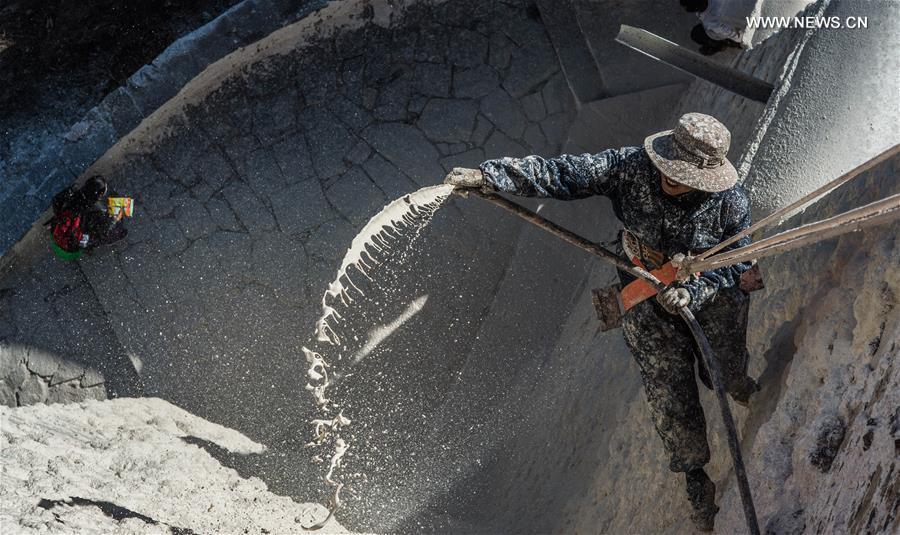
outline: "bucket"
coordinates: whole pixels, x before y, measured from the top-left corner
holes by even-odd
[[[65,261],[73,261],[78,259],[82,255],[82,251],[80,250],[73,252],[66,251],[57,244],[51,240],[51,248],[58,258]]]

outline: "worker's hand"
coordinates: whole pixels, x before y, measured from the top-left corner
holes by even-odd
[[[482,171],[478,169],[458,168],[453,168],[450,173],[445,176],[444,183],[451,185],[457,188],[465,188],[469,189],[478,188],[482,188],[485,184],[484,177]]]
[[[691,300],[691,296],[687,289],[679,287],[668,287],[657,294],[657,301],[662,305],[665,310],[671,314],[677,315],[680,308],[688,306]]]

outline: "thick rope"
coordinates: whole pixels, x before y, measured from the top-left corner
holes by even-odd
[[[704,271],[769,256],[867,227],[887,223],[900,218],[900,193],[824,220],[786,231],[747,246],[716,255],[721,250],[742,238],[781,220],[782,216],[825,195],[865,171],[900,153],[899,144],[792,203],[774,212],[753,225],[713,247],[696,257],[687,259],[688,264],[684,270],[688,272]],[[738,437],[724,387],[719,366],[707,337],[689,308],[683,306],[678,313],[689,327],[710,374],[723,419],[748,529],[752,535],[758,535],[760,531]],[[666,287],[651,274],[598,245],[548,220],[528,209],[495,194],[474,190],[466,190],[463,194],[470,193],[490,202],[635,276],[647,281],[659,291]]]

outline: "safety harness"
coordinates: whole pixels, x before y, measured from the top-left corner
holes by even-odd
[[[635,265],[648,271],[664,284],[668,285],[676,280],[677,270],[665,254],[648,246],[627,230],[623,230],[621,236],[622,246],[627,258]],[[627,285],[620,292],[621,305],[624,311],[628,311],[638,304],[658,293],[656,289],[646,280],[638,278]]]
[[[785,231],[746,246],[722,252],[728,245],[782,219],[795,210],[826,194],[852,178],[900,153],[900,144],[879,155],[731,237],[697,257],[678,255],[668,262],[678,268],[677,278],[682,278],[687,274],[758,259],[868,227],[887,224],[900,218],[900,193],[886,198],[823,220]],[[720,368],[709,341],[689,307],[681,307],[678,312],[693,336],[703,362],[709,372],[721,413],[746,520],[751,534],[760,534],[758,522],[737,433],[725,390]],[[595,256],[640,279],[646,279],[658,290],[664,289],[666,284],[641,266],[632,264],[600,245],[586,239],[499,195],[473,190],[473,194],[506,210],[569,243]],[[742,274],[741,282],[762,283],[757,269],[749,269]],[[601,303],[615,303],[614,312],[621,317],[617,290],[613,300],[601,300]],[[595,305],[604,292],[608,289],[592,291]],[[602,310],[598,305],[598,316]]]
[[[625,312],[642,302],[658,294],[658,290],[649,282],[642,278],[638,278],[623,287],[619,282],[604,288],[592,290],[592,299],[600,324],[600,331],[606,331],[621,326],[621,319]],[[623,229],[621,236],[621,244],[627,258],[635,266],[647,271],[667,286],[680,279],[677,262],[642,242],[633,233]],[[758,264],[754,261],[750,269],[743,272],[739,280],[739,287],[746,292],[752,292],[764,288]],[[693,275],[699,275],[698,271]]]

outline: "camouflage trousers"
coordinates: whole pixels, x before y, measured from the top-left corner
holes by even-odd
[[[624,315],[622,325],[626,343],[639,367],[652,419],[670,457],[670,471],[684,472],[703,467],[710,459],[704,413],[700,402],[694,368],[696,360],[700,378],[707,388],[712,388],[708,373],[688,327],[679,316],[668,314],[658,303],[654,297],[635,306]],[[749,296],[737,287],[723,290],[695,316],[709,339],[721,369],[726,390],[734,399],[744,402],[757,387],[746,375],[748,356],[746,345],[746,333],[749,303]]]

